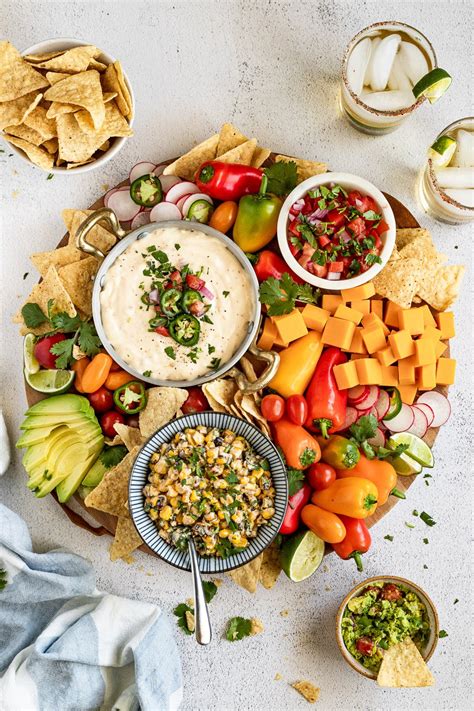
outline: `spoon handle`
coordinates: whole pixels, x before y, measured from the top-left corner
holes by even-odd
[[[190,558],[193,583],[193,588],[195,604],[195,631],[196,641],[203,646],[209,644],[212,638],[212,633],[210,619],[201,579],[197,555],[193,541],[189,539],[188,546],[188,550]]]

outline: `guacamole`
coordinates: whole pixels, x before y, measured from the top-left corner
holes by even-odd
[[[426,607],[415,592],[403,585],[379,581],[369,584],[360,594],[349,601],[344,612],[341,628],[345,646],[354,658],[371,671],[377,673],[380,667],[384,650],[410,637],[421,653],[428,639],[430,629]]]

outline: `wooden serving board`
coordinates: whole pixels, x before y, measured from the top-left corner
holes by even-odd
[[[118,518],[107,513],[88,508],[76,493],[71,501],[66,504],[58,503],[73,524],[88,531],[96,536],[109,535],[114,536]],[[384,193],[393,210],[397,228],[416,228],[421,226],[409,210],[397,199],[388,194]],[[368,522],[368,526],[371,527],[387,514],[400,499],[391,496],[385,504],[377,509]],[[406,492],[416,478],[416,474],[408,477],[398,476],[397,489]],[[25,382],[26,397],[29,406],[42,399],[42,395],[35,391]],[[423,439],[431,448],[440,428],[430,428]],[[104,206],[104,196],[103,196],[86,209],[97,209]],[[65,234],[57,246],[58,248],[67,244],[69,235]],[[156,554],[144,544],[140,549],[156,557]],[[128,179],[115,186],[118,187],[128,184]],[[272,154],[267,164],[272,163],[276,154]],[[446,393],[448,388],[439,388],[442,392]],[[84,516],[95,522],[91,524]],[[174,159],[164,162],[171,163]],[[57,500],[53,490],[53,497]]]

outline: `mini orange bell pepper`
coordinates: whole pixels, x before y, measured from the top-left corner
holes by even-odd
[[[77,391],[82,394],[84,391],[82,387],[82,378],[85,371],[90,362],[90,360],[87,356],[76,361],[72,364],[71,368],[75,373],[74,386]]]
[[[376,485],[369,480],[354,476],[348,478],[338,479],[328,488],[315,492],[312,497],[312,502],[318,506],[328,511],[358,519],[364,519],[373,514],[376,508],[378,499],[378,491]]]
[[[281,448],[287,464],[290,468],[301,470],[307,469],[313,463],[319,461],[321,455],[321,451],[319,445],[315,439],[301,426],[294,424],[284,417],[278,421],[272,423],[272,427],[277,445]]]
[[[397,474],[394,468],[388,461],[375,459],[370,460],[361,454],[360,459],[354,468],[348,469],[336,470],[337,478],[340,479],[352,477],[358,477],[369,480],[376,485],[378,493],[378,506],[384,505],[391,494],[400,498],[406,498],[404,493],[395,488],[397,483]]]
[[[296,394],[303,395],[309,383],[314,372],[322,351],[321,334],[311,330],[308,334],[294,341],[285,349],[280,352],[280,363],[276,374],[270,382],[268,386],[286,398]]]
[[[340,543],[346,536],[346,529],[340,518],[335,514],[312,504],[308,504],[301,510],[301,519],[306,526],[325,542],[333,544]]]

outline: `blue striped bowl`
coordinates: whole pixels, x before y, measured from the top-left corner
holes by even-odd
[[[286,510],[288,499],[288,485],[285,465],[278,451],[272,442],[253,425],[232,415],[209,411],[182,416],[170,422],[153,434],[138,453],[131,473],[129,487],[129,508],[131,516],[139,534],[147,546],[161,558],[175,567],[190,571],[190,562],[187,552],[181,552],[160,537],[155,524],[144,510],[144,502],[143,487],[148,483],[149,466],[151,457],[163,443],[168,443],[175,434],[188,427],[194,428],[200,425],[228,429],[245,438],[258,454],[268,459],[275,490],[275,513],[268,525],[260,527],[257,537],[252,539],[246,549],[226,559],[214,557],[199,557],[199,566],[202,573],[220,573],[240,567],[254,559],[274,540],[281,526]]]

